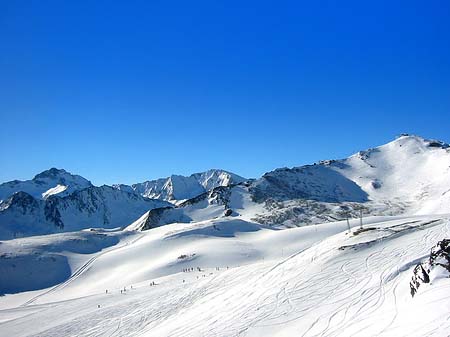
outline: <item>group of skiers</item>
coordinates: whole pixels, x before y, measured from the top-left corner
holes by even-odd
[[[190,268],[184,268],[183,267],[182,272],[193,272],[194,270],[194,268],[192,267],[188,267]],[[203,271],[200,267],[196,267],[195,270],[199,272],[203,272],[204,270]],[[216,270],[220,270],[220,268],[219,267],[215,267]],[[228,270],[228,267],[227,268]]]
[[[192,272],[194,271],[194,267],[190,267],[188,268],[184,268],[183,267],[182,272]],[[126,287],[125,287],[119,291],[121,292],[119,293],[124,294],[126,291]],[[151,281],[149,285],[150,286],[156,286],[156,285],[155,281]],[[200,268],[200,267],[196,267],[196,269],[198,272],[202,272],[205,271]],[[218,271],[220,270],[220,267],[215,267],[215,270]],[[108,289],[106,289],[104,294],[108,294]],[[206,277],[205,273],[204,275],[203,273],[202,277]],[[131,284],[130,288],[133,289],[133,287]],[[229,269],[228,265],[225,269]],[[185,279],[183,279],[183,283],[185,283]],[[208,274],[210,275],[214,274],[212,273]],[[199,277],[200,276],[197,276],[197,280]]]
[[[191,267],[189,268],[185,268],[181,270],[184,272],[193,272],[195,268]],[[121,292],[119,293],[124,294],[126,291],[126,287],[125,287],[119,291]],[[149,285],[150,286],[156,286],[156,285],[155,281],[151,281]],[[198,272],[202,272],[205,271],[200,268],[200,267],[196,267],[196,269]],[[215,270],[218,271],[220,270],[220,267],[215,267]],[[104,294],[108,294],[108,289],[106,289]],[[206,277],[206,274],[203,274],[202,277]],[[212,272],[208,274],[210,275],[214,274]],[[183,279],[182,282],[185,283],[185,279]],[[133,289],[133,287],[131,284],[130,288]],[[227,265],[226,269],[228,270],[229,268]],[[98,305],[98,308],[100,308],[100,305]],[[197,276],[197,280],[199,277],[200,276]]]
[[[188,268],[184,268],[183,267],[182,272],[193,272],[194,270],[193,266]],[[196,269],[198,272],[202,272],[203,271],[200,267],[196,267]],[[220,270],[220,267],[215,267],[215,270],[218,271]],[[229,268],[227,265],[226,269],[228,270]]]

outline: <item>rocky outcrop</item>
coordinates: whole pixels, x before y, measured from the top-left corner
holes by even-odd
[[[160,208],[156,208],[149,211],[147,216],[140,229],[142,231],[151,229],[159,226],[160,223],[162,219],[163,215],[172,210],[172,207],[162,207]]]
[[[412,298],[416,294],[421,284],[431,283],[435,277],[439,277],[443,275],[449,278],[450,274],[450,239],[445,239],[438,242],[431,250],[429,259],[427,261],[417,264],[414,269],[412,279],[410,283],[410,291]]]
[[[326,164],[308,165],[300,167],[279,169],[265,174],[253,183],[250,189],[254,202],[263,202],[270,198],[275,200],[282,201],[297,199],[304,199],[328,202],[363,202],[368,201],[368,195],[354,182],[343,175],[337,170],[333,169],[334,164]]]

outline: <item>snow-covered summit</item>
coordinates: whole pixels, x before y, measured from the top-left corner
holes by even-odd
[[[402,135],[393,141],[378,147],[357,153],[347,159],[329,165],[359,185],[369,196],[371,200],[400,200],[410,205],[410,209],[420,213],[427,212],[450,212],[450,206],[450,154],[450,148],[445,142],[430,140],[414,135]]]
[[[322,161],[313,165],[279,169],[267,173],[253,183],[252,189],[257,201],[262,201],[272,198],[280,200],[305,199],[329,202],[358,202],[362,203],[370,201],[384,202],[403,202],[409,212],[423,212],[432,210],[439,212],[450,212],[450,149],[448,144],[440,141],[430,140],[417,136],[405,134],[384,145],[359,152],[345,159]]]
[[[191,175],[204,187],[206,191],[208,191],[220,186],[228,186],[246,181],[247,179],[233,173],[224,170],[216,169],[211,169],[204,172],[199,173],[195,173]]]
[[[60,195],[58,196],[68,195],[76,191],[92,186],[91,182],[81,176],[72,174],[62,169],[52,168],[36,175],[33,179],[24,181],[16,180],[0,184],[0,200],[4,200],[16,192],[25,192],[38,199],[44,199],[52,195]]]
[[[193,198],[208,191],[220,186],[229,186],[246,181],[246,179],[233,173],[218,169],[212,169],[207,171],[193,174],[189,176],[175,175],[165,178],[137,183],[130,186],[126,185],[114,185],[116,188],[129,191],[132,190],[145,197],[166,200],[174,202]]]

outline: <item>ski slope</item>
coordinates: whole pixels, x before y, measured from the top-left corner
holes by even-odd
[[[365,227],[374,229],[355,234],[347,234],[345,221],[283,230],[277,230],[237,218],[223,218],[192,223],[175,223],[140,233],[130,231],[116,245],[87,256],[68,280],[61,285],[40,291],[7,295],[0,299],[0,333],[6,336],[296,336],[447,336],[450,329],[450,282],[446,279],[438,279],[422,287],[413,299],[409,293],[411,270],[418,261],[425,259],[434,243],[450,235],[449,217],[441,216],[373,217],[364,219]],[[195,271],[182,272],[191,266]],[[355,218],[350,225],[359,226]],[[112,235],[125,235],[121,230]]]

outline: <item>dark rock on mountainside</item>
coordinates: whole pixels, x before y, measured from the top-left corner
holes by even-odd
[[[436,246],[431,249],[429,260],[419,264],[414,267],[412,279],[410,283],[410,291],[412,298],[416,294],[421,284],[428,283],[432,280],[430,276],[431,272],[437,268],[442,268],[450,277],[450,239],[445,239],[438,242]]]
[[[269,198],[281,201],[296,199],[304,199],[328,202],[363,202],[368,201],[368,195],[353,181],[347,178],[339,172],[328,166],[336,164],[328,164],[310,165],[306,165],[301,167],[277,169],[277,170],[264,174],[261,179],[253,183],[250,189],[254,202],[263,202]]]
[[[149,211],[147,216],[140,230],[148,230],[157,227],[160,222],[161,219],[164,214],[169,211],[172,210],[172,207],[159,207],[161,208],[156,208]]]

